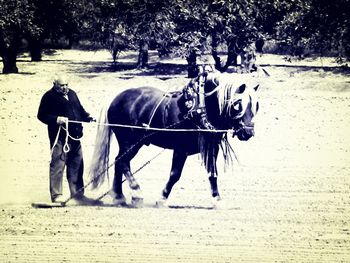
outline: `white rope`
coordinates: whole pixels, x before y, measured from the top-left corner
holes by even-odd
[[[56,145],[58,141],[59,136],[61,128],[61,125],[60,125],[55,139],[53,145],[51,149],[51,155],[52,157],[53,153],[54,148]]]
[[[65,128],[62,124],[58,126],[60,127],[59,128],[55,139],[53,145],[51,149],[51,156],[53,155],[53,151],[55,146],[57,145],[59,137],[59,135],[62,129],[66,131],[66,135],[65,140],[63,147],[63,151],[64,153],[68,153],[70,151],[70,147],[68,143],[68,140],[69,138],[75,141],[80,141],[81,138],[78,138],[78,139],[71,136],[68,131],[68,122],[74,122],[67,119],[65,122],[66,127]],[[81,121],[80,123],[82,123]]]
[[[68,144],[69,133],[68,132],[68,123],[69,125],[68,119],[66,119],[65,124],[66,124],[66,128],[65,128],[62,126],[65,131],[66,129],[66,132],[65,143],[63,147],[63,151],[64,153],[68,153],[70,150],[70,146]]]
[[[140,129],[154,131],[175,132],[200,132],[221,133],[226,133],[231,131],[232,133],[232,130],[221,130],[213,129],[215,130],[199,129],[187,129],[165,128],[158,128],[146,126],[147,127],[131,125],[118,124],[100,123],[96,122],[95,121],[96,125],[105,126],[117,127],[126,128]],[[80,141],[81,138],[75,138],[70,135],[68,129],[68,124],[71,123],[77,123],[81,124],[85,123],[89,123],[91,122],[87,122],[72,120],[68,120],[65,122],[66,128],[62,125],[60,125],[53,145],[51,149],[51,156],[52,156],[54,148],[57,144],[59,137],[59,135],[62,128],[66,131],[66,135],[64,144],[63,148],[63,152],[66,153],[70,151],[70,147],[68,143],[68,138],[69,138],[75,141]]]
[[[166,128],[147,127],[131,125],[118,124],[100,123],[96,122],[97,125],[106,126],[119,127],[126,128],[130,128],[148,130],[158,131],[175,132],[205,132],[218,133],[229,132],[232,131],[227,129],[223,130],[217,130],[197,129],[186,129]],[[87,123],[89,122],[78,121],[72,120],[68,120],[68,122],[75,123]]]

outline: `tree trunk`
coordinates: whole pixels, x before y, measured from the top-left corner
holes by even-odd
[[[137,67],[139,68],[143,68],[147,67],[148,63],[148,51],[149,45],[147,41],[145,40],[141,40],[140,43],[139,54],[138,58],[138,62]]]
[[[216,33],[212,34],[212,46],[211,44],[212,51],[212,55],[215,62],[215,68],[221,72],[224,72],[222,66],[221,58],[219,56],[217,51],[218,43],[218,39]]]
[[[72,33],[67,36],[68,40],[68,44],[67,48],[70,49],[72,49],[74,45],[78,45],[79,43],[79,39],[78,35],[77,35],[73,33]]]
[[[29,41],[29,49],[31,57],[31,61],[42,61],[42,47],[40,39],[30,38]]]
[[[8,44],[5,43],[4,39],[0,34],[0,56],[2,57],[3,63],[3,68],[2,73],[5,74],[14,73],[18,73],[18,69],[16,65],[16,59],[18,48],[18,40],[15,38]]]
[[[237,59],[238,55],[241,51],[237,46],[236,42],[235,40],[228,42],[228,51],[227,66],[228,67],[232,65],[233,66],[237,66]]]
[[[227,59],[225,63],[223,65],[223,63],[217,52],[218,41],[215,35],[215,33],[212,38],[212,55],[214,59],[215,63],[215,68],[221,72],[226,72],[229,66],[237,66],[237,55],[238,57],[236,45],[234,41],[230,41],[228,44],[228,48]]]
[[[15,53],[11,51],[7,51],[2,55],[3,63],[3,69],[2,73],[5,74],[14,73],[18,73],[18,69],[16,65],[16,53]]]
[[[198,76],[198,68],[196,63],[197,55],[195,51],[190,49],[189,54],[186,59],[188,63],[188,77],[190,78],[194,78]]]

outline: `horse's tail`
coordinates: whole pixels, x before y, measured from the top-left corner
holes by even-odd
[[[99,119],[99,124],[97,130],[95,144],[94,152],[93,153],[92,160],[89,173],[92,180],[92,185],[94,189],[101,185],[104,181],[107,176],[108,178],[109,163],[110,143],[112,132],[108,122],[107,114],[108,110],[105,106],[101,111]]]

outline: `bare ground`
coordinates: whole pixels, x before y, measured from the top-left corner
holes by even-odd
[[[350,262],[350,106],[350,79],[348,73],[336,67],[331,59],[309,59],[301,62],[285,63],[280,57],[269,55],[259,58],[259,64],[270,73],[271,77],[257,76],[253,79],[261,84],[260,98],[261,109],[256,120],[256,136],[248,142],[231,141],[239,160],[235,161],[232,168],[225,169],[219,159],[219,185],[224,202],[220,209],[212,209],[209,187],[205,173],[197,156],[189,158],[181,179],[174,189],[169,200],[170,208],[158,209],[154,205],[168,177],[172,152],[166,151],[136,175],[144,194],[144,207],[140,209],[117,208],[109,206],[90,207],[72,206],[50,209],[33,209],[31,202],[48,201],[48,173],[49,149],[46,127],[35,118],[41,96],[51,85],[52,76],[59,70],[70,75],[71,83],[88,111],[97,116],[102,105],[124,88],[149,84],[167,90],[179,89],[188,81],[185,77],[185,68],[180,60],[142,72],[131,68],[132,54],[124,54],[118,72],[111,72],[108,52],[66,51],[54,52],[41,63],[29,63],[29,58],[24,56],[19,64],[21,74],[8,76],[0,75],[1,124],[0,155],[0,262],[256,262]],[[91,160],[96,128],[94,124],[86,124],[83,142],[86,163]],[[134,171],[162,149],[151,146],[142,149],[132,164]],[[98,190],[87,189],[88,196],[97,197],[109,189],[107,185]]]

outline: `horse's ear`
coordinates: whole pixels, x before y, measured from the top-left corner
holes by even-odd
[[[236,93],[241,94],[245,91],[246,87],[246,86],[247,85],[243,84],[237,88]]]
[[[257,91],[260,85],[259,84],[253,88],[256,92]]]

